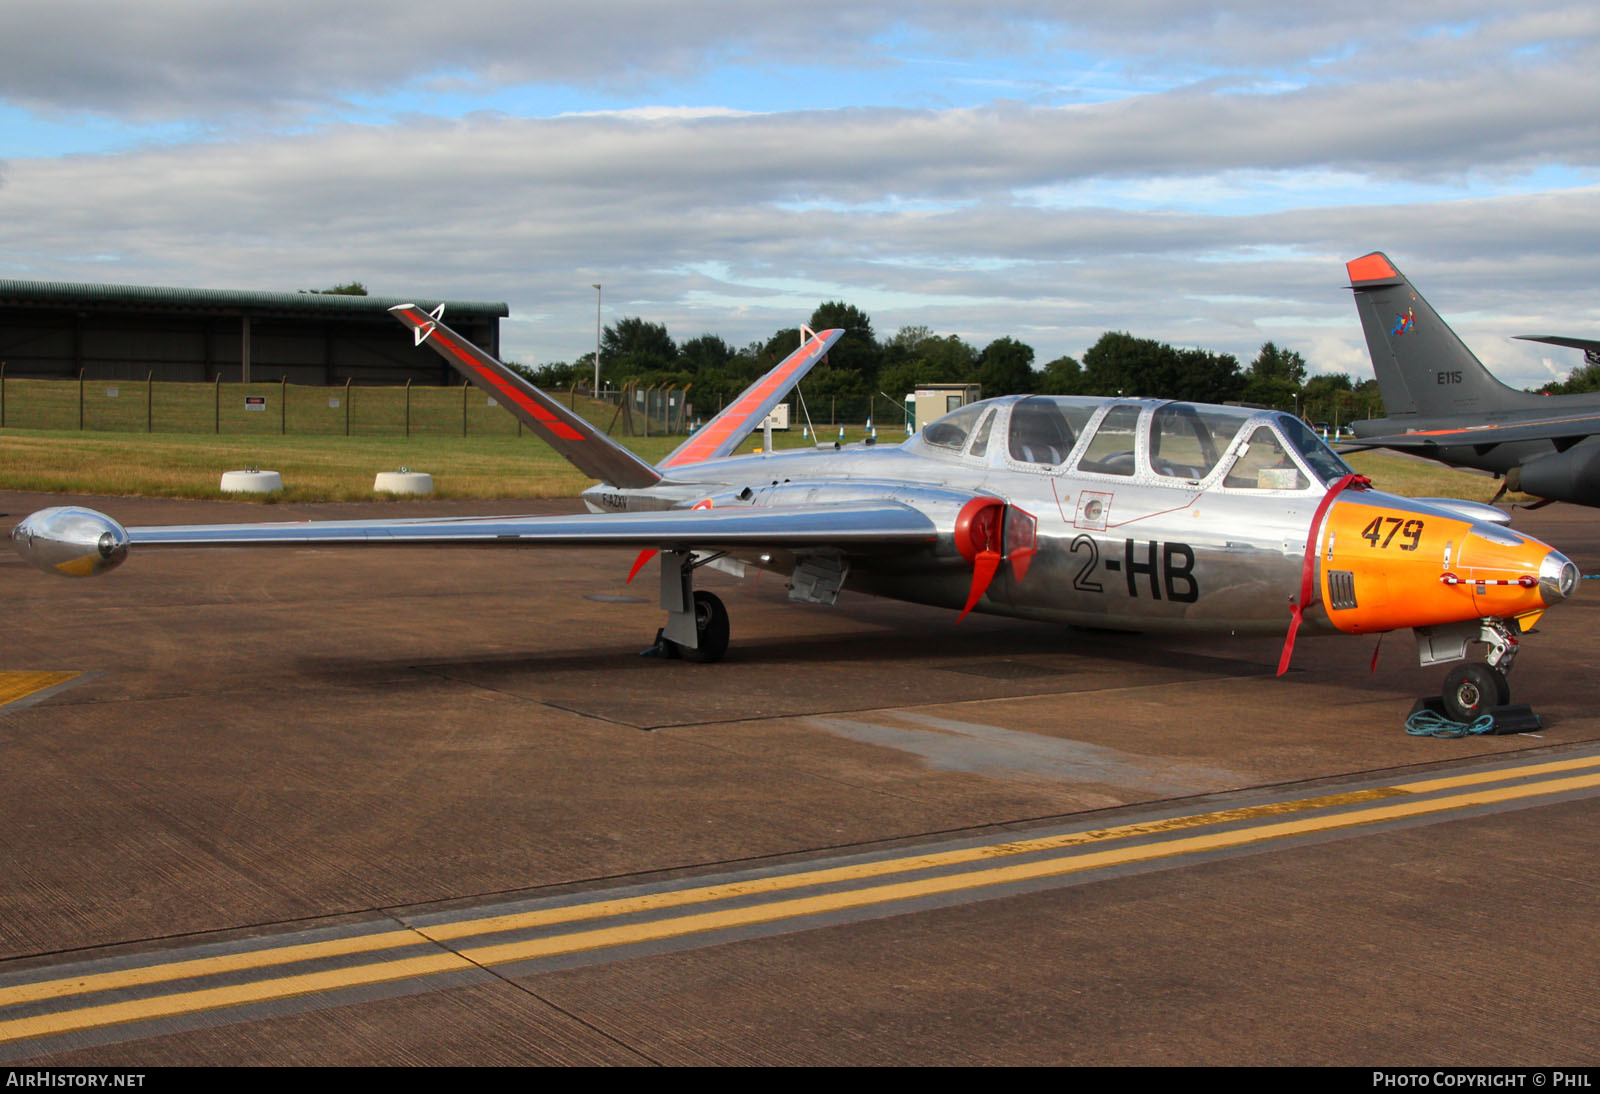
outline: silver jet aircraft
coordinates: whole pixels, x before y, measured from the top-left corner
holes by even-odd
[[[1123,630],[1287,635],[1279,670],[1286,669],[1297,630],[1366,634],[1413,628],[1423,665],[1462,660],[1480,643],[1487,659],[1457,666],[1446,679],[1445,706],[1461,720],[1510,700],[1506,677],[1523,631],[1549,606],[1570,596],[1579,578],[1573,563],[1543,543],[1499,525],[1500,512],[1474,503],[1426,503],[1373,491],[1298,418],[1275,412],[1143,399],[1015,396],[968,404],[898,445],[856,445],[743,456],[729,455],[843,333],[817,333],[656,466],[640,459],[424,311],[404,304],[395,315],[476,384],[491,393],[598,484],[583,492],[588,515],[308,522],[125,528],[110,517],[84,508],[50,508],[27,517],[12,532],[18,551],[43,569],[77,576],[110,570],[133,548],[283,545],[583,545],[639,548],[631,579],[654,554],[660,555],[660,603],[666,614],[657,649],[695,661],[717,661],[727,650],[730,621],[718,597],[693,585],[698,567],[758,568],[786,575],[793,600],[830,605],[844,589],[952,608],[1052,622]]]

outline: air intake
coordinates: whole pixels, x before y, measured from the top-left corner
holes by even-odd
[[[1349,610],[1357,607],[1357,602],[1354,585],[1354,573],[1350,571],[1329,571],[1328,579],[1329,607],[1335,610]]]

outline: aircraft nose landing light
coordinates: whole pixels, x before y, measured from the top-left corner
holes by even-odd
[[[1570,597],[1576,590],[1579,578],[1578,568],[1560,552],[1552,550],[1546,555],[1539,568],[1539,589],[1546,605],[1555,604]]]

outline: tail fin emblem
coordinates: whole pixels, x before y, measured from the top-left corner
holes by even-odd
[[[419,346],[434,332],[445,310],[445,303],[440,303],[435,309],[428,313],[431,320],[420,324],[414,328],[414,345]]]
[[[1415,323],[1414,308],[1409,308],[1405,314],[1397,314],[1394,325],[1389,332],[1391,337],[1405,334],[1412,330]]]

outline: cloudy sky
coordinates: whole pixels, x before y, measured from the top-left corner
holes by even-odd
[[[1511,383],[1532,385],[1579,364],[1577,353],[1509,341],[1514,333],[1600,334],[1595,256],[1600,238],[1600,6],[1588,3],[1398,0],[1313,13],[1280,0],[1199,7],[1188,0],[1051,3],[1022,0],[678,0],[460,0],[449,6],[405,0],[58,0],[8,9],[0,66],[0,277],[289,290],[360,280],[376,294],[508,301],[505,353],[530,363],[571,359],[593,348],[596,281],[603,283],[606,322],[631,314],[666,323],[678,340],[713,331],[738,346],[804,320],[821,299],[844,299],[868,311],[880,336],[916,323],[981,344],[1009,333],[1035,346],[1039,361],[1081,352],[1108,328],[1250,357],[1267,338],[1300,350],[1316,370],[1370,374],[1342,263],[1383,249],[1487,363]]]

